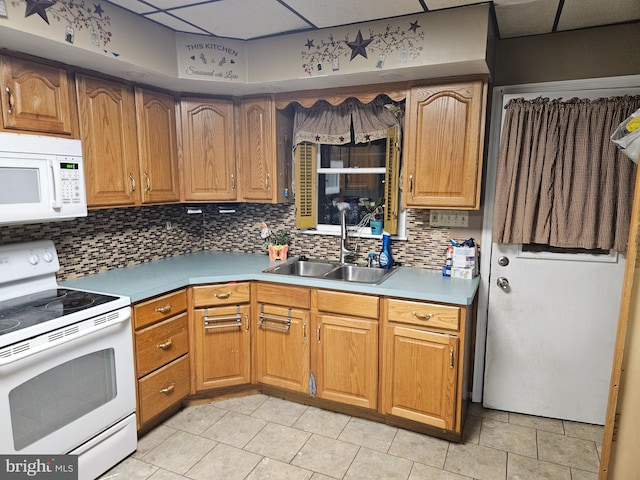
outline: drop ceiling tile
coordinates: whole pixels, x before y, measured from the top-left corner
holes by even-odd
[[[640,20],[640,0],[565,0],[564,6],[558,24],[558,30],[569,30],[636,20]]]
[[[187,23],[166,13],[162,12],[158,12],[145,15],[145,18],[152,20],[161,24],[173,30],[187,33],[206,34],[208,33],[202,30]]]
[[[477,0],[425,0],[425,4],[430,11],[441,9],[453,8],[454,7],[464,6],[481,3],[481,1]]]
[[[496,0],[494,3],[497,22],[501,39],[529,35],[543,34],[552,32],[559,0],[504,0],[500,1]]]
[[[146,13],[155,11],[156,9],[144,3],[137,0],[109,0],[109,4],[110,3],[114,4],[138,14]]]
[[[279,33],[309,28],[308,24],[275,0],[221,0],[216,2],[198,5],[172,10],[172,13],[217,36],[244,39],[254,38]]]
[[[207,3],[202,1],[194,0],[144,0],[148,3],[162,10],[171,9],[171,8],[189,6],[189,5]]]
[[[286,4],[315,26],[319,28],[357,23],[366,21],[424,12],[419,0],[368,0],[364,2],[360,0],[330,0],[320,1],[298,0],[285,0]]]

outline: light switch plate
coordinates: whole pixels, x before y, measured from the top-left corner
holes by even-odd
[[[468,227],[468,211],[450,210],[430,210],[430,225],[434,227]]]

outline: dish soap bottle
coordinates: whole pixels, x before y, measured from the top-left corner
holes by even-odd
[[[382,249],[379,256],[379,265],[381,268],[390,269],[393,264],[393,260],[390,248],[390,241],[391,237],[389,233],[385,232],[382,237]]]

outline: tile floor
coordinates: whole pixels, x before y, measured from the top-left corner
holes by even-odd
[[[141,438],[136,452],[102,476],[102,480],[175,480],[182,479],[205,480],[299,480],[359,479],[368,480],[505,480],[596,480],[604,427],[484,409],[480,404],[471,404],[464,432],[464,442],[459,444],[377,423],[298,404],[259,394],[225,400],[186,408]]]

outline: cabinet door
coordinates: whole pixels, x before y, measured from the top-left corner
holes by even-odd
[[[131,88],[123,84],[81,75],[77,75],[77,84],[80,118],[81,136],[85,166],[88,206],[135,205],[140,185],[138,174],[138,158],[136,136],[136,127],[133,92]]]
[[[183,139],[183,175],[182,182],[184,201],[237,201],[237,180],[235,146],[235,129],[233,113],[233,103],[228,100],[184,99],[181,104]]]
[[[378,376],[378,321],[343,316],[319,314],[315,316],[313,350],[313,370],[316,379],[317,397],[372,409],[377,408]]]
[[[385,333],[383,356],[383,381],[382,390],[383,413],[390,414],[449,430],[454,428],[456,401],[456,385],[458,366],[458,337],[392,325],[389,325]]]
[[[3,125],[5,129],[61,134],[71,136],[73,132],[73,106],[71,102],[69,84],[66,70],[23,60],[6,57],[1,57],[2,71],[1,77]]]
[[[409,96],[405,140],[406,171],[404,175],[403,207],[478,209],[479,205],[484,131],[485,87],[480,80],[442,85],[421,86],[412,88]]]
[[[309,375],[310,365],[308,331],[309,327],[309,312],[270,305],[259,304],[256,322],[256,348],[255,365],[257,381],[264,384],[285,388],[289,390],[308,393],[309,389]]]
[[[177,154],[177,142],[175,98],[171,95],[140,88],[136,88],[135,93],[138,144],[139,156],[139,177],[142,183],[140,190],[142,203],[163,203],[179,201],[179,188]]]
[[[240,154],[242,193],[243,200],[249,202],[276,202],[277,188],[276,156],[273,125],[275,121],[272,103],[269,98],[257,98],[253,99],[242,100],[239,110],[240,114]]]
[[[195,309],[194,314],[195,349],[196,381],[196,389],[198,390],[250,383],[250,329],[249,325],[250,313],[250,305],[233,306]]]

